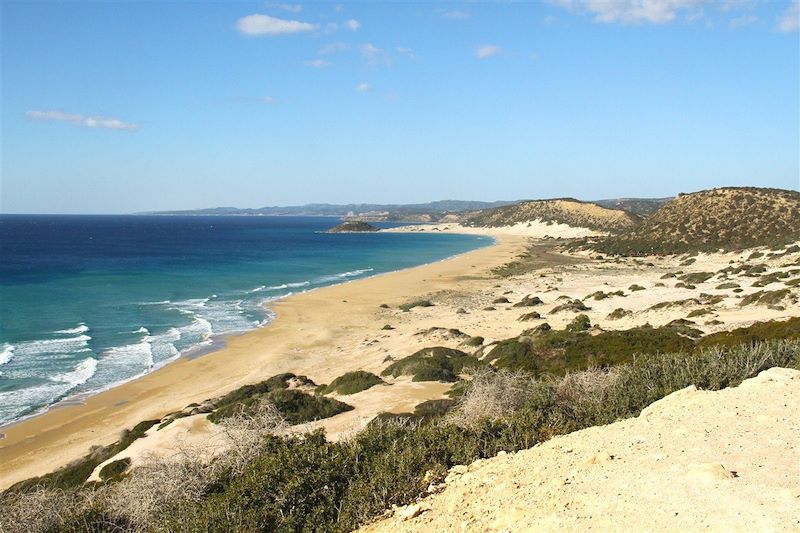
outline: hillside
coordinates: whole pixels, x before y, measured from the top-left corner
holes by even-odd
[[[667,203],[673,199],[673,197],[666,198],[622,198],[598,200],[592,202],[608,209],[617,209],[624,210],[637,215],[644,217],[651,215]]]
[[[788,531],[796,528],[800,516],[796,503],[800,481],[798,448],[785,443],[800,441],[800,427],[793,422],[800,416],[800,371],[774,367],[732,389],[703,391],[690,387],[672,394],[646,408],[639,417],[558,437],[534,448],[452,468],[437,493],[417,503],[397,509],[393,516],[362,529],[369,532],[560,531]]]
[[[607,239],[595,245],[597,250],[609,253],[628,255],[644,255],[654,253],[678,253],[702,251],[737,250],[760,246],[780,246],[800,240],[800,192],[787,190],[759,188],[731,188],[715,189],[680,195],[653,214],[636,227],[614,238]]]
[[[517,204],[489,209],[485,209],[464,215],[464,225],[489,227],[506,226],[537,220],[564,224],[574,227],[581,227],[603,232],[618,232],[627,230],[635,226],[639,222],[639,217],[630,213],[620,210],[607,208],[591,203],[566,198],[558,199],[526,201]]]

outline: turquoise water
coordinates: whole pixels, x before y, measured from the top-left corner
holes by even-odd
[[[145,374],[181,356],[195,356],[216,347],[224,336],[267,325],[272,318],[264,304],[289,294],[435,261],[492,243],[489,238],[463,235],[403,233],[331,234],[321,233],[339,221],[316,217],[161,217],[139,216],[32,216],[2,215],[0,223],[0,425],[30,415],[67,397],[96,392]]]

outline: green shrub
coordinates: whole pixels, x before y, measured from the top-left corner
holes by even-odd
[[[131,458],[123,458],[107,464],[100,470],[99,475],[102,481],[117,480],[121,478],[121,477],[129,467],[131,463]]]
[[[587,307],[582,301],[575,299],[565,303],[557,306],[550,310],[550,314],[554,314],[565,311],[575,312],[586,311],[590,310],[592,308]]]
[[[584,314],[580,314],[573,319],[566,327],[565,330],[571,332],[579,332],[588,330],[591,328],[591,324],[590,320],[588,316]]]
[[[540,313],[534,311],[534,312],[527,313],[520,316],[518,320],[521,321],[528,321],[532,320],[541,319],[541,317]]]
[[[422,299],[423,300],[416,300],[402,304],[399,307],[402,311],[407,312],[416,307],[430,307],[434,305],[430,300],[426,300]]]
[[[523,299],[513,305],[513,307],[528,307],[535,306],[543,304],[542,300],[538,296],[534,296],[526,295]]]
[[[310,387],[314,386],[314,382],[305,377],[289,373],[283,373],[256,384],[243,386],[226,395],[216,402],[216,408],[207,418],[212,422],[217,423],[226,418],[238,413],[249,413],[263,401],[268,400],[273,403],[283,417],[291,424],[303,423],[329,417],[354,408],[345,403],[326,397],[309,394],[298,389],[288,389],[290,381],[303,386]]]
[[[478,336],[473,336],[466,340],[463,344],[467,346],[473,347],[477,347],[482,346],[482,345],[484,341],[484,337]]]
[[[740,284],[733,282],[725,282],[716,286],[715,289],[719,290],[730,289],[740,288]]]
[[[641,290],[645,290],[646,288],[640,285],[636,284],[632,284],[628,289],[632,292],[641,291]]]
[[[778,305],[782,300],[790,295],[790,289],[778,289],[780,290],[768,291],[758,291],[744,297],[739,304],[740,306],[753,305]]]
[[[760,322],[747,327],[739,328],[728,331],[723,331],[708,335],[698,341],[696,350],[711,347],[731,347],[739,345],[753,345],[759,342],[783,339],[800,339],[800,317],[796,317],[781,321],[774,321]]]
[[[381,378],[369,372],[359,370],[347,373],[336,378],[328,385],[319,389],[319,394],[328,394],[334,392],[344,395],[348,395],[363,391],[380,384],[386,384]]]
[[[398,377],[402,375],[408,375],[413,376],[412,381],[436,381],[453,382],[457,380],[457,376],[464,371],[482,365],[480,361],[460,350],[443,347],[433,347],[420,350],[409,356],[392,363],[382,372],[382,376],[389,376]]]
[[[618,320],[632,314],[632,312],[628,310],[621,308],[617,308],[608,314],[606,318],[609,320]]]
[[[421,497],[431,483],[441,482],[450,467],[495,455],[500,451],[524,450],[555,436],[637,415],[651,403],[691,384],[706,390],[732,386],[773,366],[800,368],[800,342],[789,340],[723,349],[709,348],[693,353],[650,354],[638,356],[611,372],[591,371],[584,374],[532,381],[525,392],[526,402],[510,410],[503,420],[479,422],[466,429],[439,419],[423,424],[398,417],[371,424],[349,441],[328,442],[322,432],[284,438],[267,436],[262,453],[237,475],[221,474],[199,498],[184,501],[153,526],[153,530],[191,532],[264,531],[351,531],[377,517],[393,505],[405,505]],[[131,529],[97,503],[65,511],[61,531],[106,531]],[[11,501],[0,520],[14,513]],[[125,485],[125,480],[108,488]]]
[[[688,273],[683,275],[678,278],[688,284],[703,283],[713,277],[715,273],[707,272],[697,272],[693,273]]]

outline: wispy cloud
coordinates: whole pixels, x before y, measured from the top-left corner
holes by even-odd
[[[354,19],[349,19],[343,23],[344,27],[352,31],[357,31],[361,26],[360,22],[358,20]]]
[[[266,5],[268,8],[279,9],[285,11],[294,13],[298,13],[303,10],[303,6],[300,4],[296,4],[273,2],[267,2]]]
[[[476,48],[474,54],[479,59],[485,59],[493,56],[499,53],[502,49],[498,46],[489,44],[485,44]]]
[[[34,110],[26,112],[26,116],[34,120],[53,121],[68,122],[81,127],[134,131],[138,129],[138,125],[113,118],[92,115],[87,117],[81,114],[69,113],[57,110]]]
[[[464,10],[456,9],[437,9],[436,12],[441,17],[453,20],[464,20],[470,18],[470,13]]]
[[[261,100],[262,103],[270,105],[274,105],[278,104],[278,100],[275,98],[271,96],[263,96]]]
[[[778,23],[778,30],[782,32],[792,32],[797,31],[800,26],[800,0],[796,0],[780,17]]]
[[[356,91],[360,92],[364,92],[368,91],[372,88],[370,84],[365,82],[360,82],[362,83],[357,84],[355,88]]]
[[[416,57],[413,50],[409,47],[396,47],[395,50],[399,56],[404,56],[411,59],[415,59]]]
[[[238,19],[236,26],[240,33],[250,36],[270,35],[271,36],[296,33],[307,32],[315,30],[317,26],[313,24],[294,20],[288,20],[261,14],[253,14]]]
[[[323,68],[331,65],[330,64],[329,62],[322,59],[315,59],[313,60],[308,60],[303,63],[307,66],[308,66],[316,68]]]
[[[644,22],[656,24],[665,24],[674,21],[677,17],[679,12],[684,11],[693,12],[701,7],[705,0],[549,0],[554,4],[565,8],[571,11],[581,13],[587,12],[593,14],[595,22],[608,23],[633,23]]]

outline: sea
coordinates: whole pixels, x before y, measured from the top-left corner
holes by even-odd
[[[266,305],[291,294],[445,259],[492,243],[489,237],[428,233],[324,233],[340,221],[324,217],[214,216],[146,216],[0,215],[0,426],[40,412],[61,401],[78,399],[145,375],[181,357],[197,357],[221,347],[228,336],[267,326],[274,317]]]

